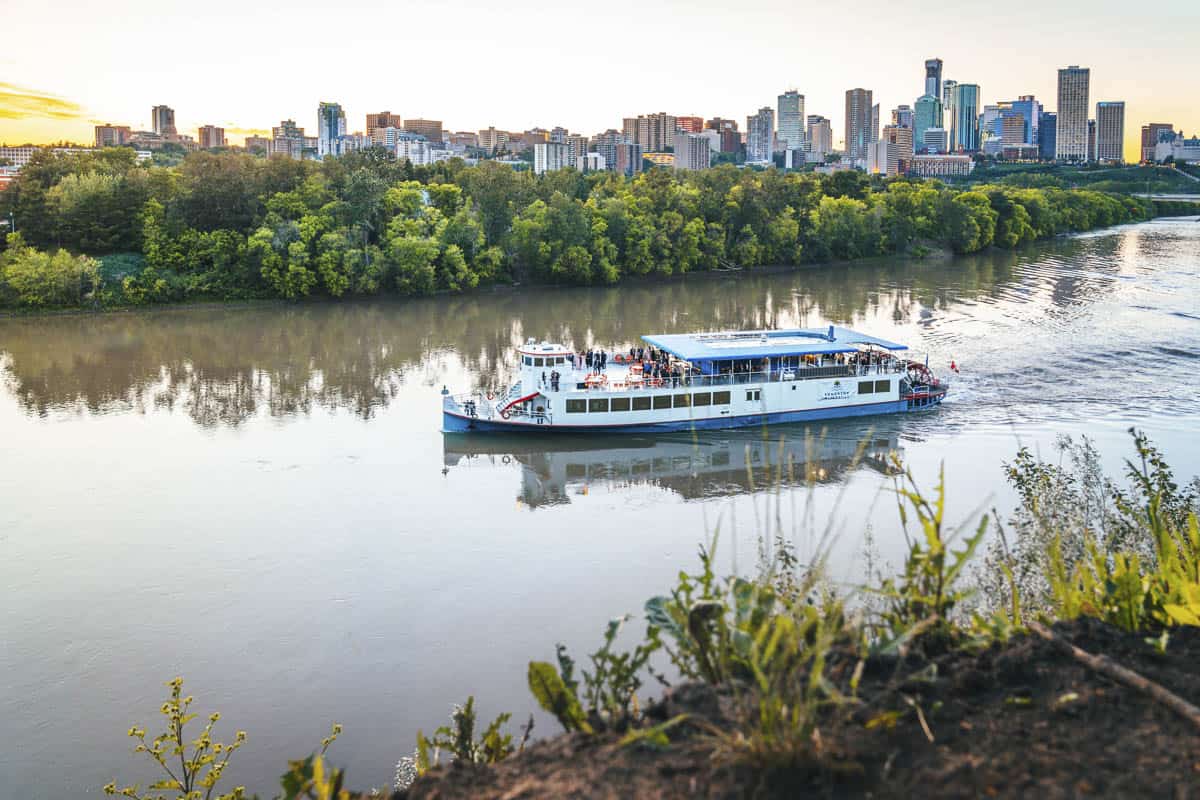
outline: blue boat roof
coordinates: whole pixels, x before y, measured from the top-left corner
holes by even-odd
[[[845,328],[831,325],[827,328],[753,331],[731,331],[683,334],[659,334],[642,336],[643,341],[676,357],[687,361],[743,359],[828,354],[854,352],[860,346],[870,345],[894,351],[907,350],[907,346]]]

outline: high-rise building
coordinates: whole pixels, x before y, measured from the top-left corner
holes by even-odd
[[[270,148],[270,155],[279,155],[298,160],[304,158],[304,151],[308,146],[308,139],[305,135],[304,129],[297,126],[294,120],[282,120],[280,125],[272,128],[272,136]]]
[[[774,110],[769,107],[762,107],[756,114],[747,117],[746,161],[761,163],[771,161],[775,149],[774,144]]]
[[[539,175],[574,165],[570,158],[570,149],[566,144],[543,141],[534,144],[534,172]]]
[[[175,113],[173,109],[165,105],[157,105],[152,108],[152,128],[153,132],[162,136],[176,135],[177,131],[175,123]]]
[[[1057,112],[1043,112],[1039,118],[1037,142],[1039,147],[1039,157],[1044,160],[1052,160],[1056,159],[1057,137]]]
[[[676,118],[676,129],[692,133],[699,133],[704,129],[702,117],[697,116],[680,116]]]
[[[569,134],[569,130],[561,126],[557,126],[548,133],[548,141],[559,143],[566,143],[566,139]]]
[[[1141,162],[1146,163],[1153,162],[1155,158],[1155,149],[1162,132],[1173,133],[1173,124],[1165,123],[1151,123],[1141,127]]]
[[[376,129],[389,128],[402,129],[402,120],[400,114],[394,114],[389,111],[374,113],[368,113],[365,118],[365,129],[368,135],[372,135],[372,131]]]
[[[884,140],[868,143],[867,149],[866,168],[867,174],[877,174],[891,177],[896,175],[895,168],[897,161],[895,147],[891,142]]]
[[[608,162],[617,173],[630,177],[642,172],[643,152],[641,145],[631,142],[619,142],[614,146],[615,162]]]
[[[579,155],[573,164],[579,172],[590,172],[605,171],[607,168],[607,164],[603,156],[597,152],[584,152]]]
[[[423,135],[402,131],[396,136],[396,155],[399,162],[407,161],[414,166],[434,163],[432,143]]]
[[[926,154],[934,155],[947,154],[950,145],[949,138],[949,133],[945,128],[939,127],[927,128],[923,133],[924,150]]]
[[[587,137],[581,135],[568,133],[563,138],[562,142],[568,146],[570,163],[577,164],[580,158],[586,155],[589,151],[589,141]],[[605,157],[605,164],[609,163]]]
[[[974,152],[980,150],[979,115],[979,88],[977,84],[960,83],[953,86],[953,119],[952,124],[953,148],[955,152]]]
[[[678,131],[674,140],[674,167],[678,170],[699,170],[708,168],[710,161],[710,138],[700,133],[691,133],[684,131]]]
[[[897,125],[890,125],[883,128],[880,140],[886,141],[891,147],[888,157],[888,175],[894,175],[906,172],[914,154],[914,143],[913,130],[909,127]]]
[[[807,149],[811,156],[810,160],[824,161],[825,156],[833,151],[833,137],[831,124],[828,119],[820,115],[807,115]]]
[[[508,132],[495,129],[493,126],[487,129],[479,131],[479,147],[484,150],[489,154],[494,154],[497,150],[504,149],[508,142],[509,138]]]
[[[340,155],[340,138],[347,133],[345,113],[340,104],[331,102],[320,102],[318,108],[318,157],[322,159],[331,155]]]
[[[199,147],[203,149],[226,147],[225,133],[223,128],[206,124],[198,129],[198,133]]]
[[[1021,142],[1005,142],[1005,144],[1035,144],[1038,140],[1038,126],[1042,111],[1042,107],[1033,95],[1022,95],[1017,101],[1002,101],[998,104],[1002,118],[1006,118],[1013,114],[1020,114],[1024,122]],[[1003,119],[999,127],[1003,133],[1004,124]]]
[[[1096,161],[1096,119],[1088,119],[1087,158],[1088,161]]]
[[[1088,144],[1088,125],[1090,70],[1073,65],[1058,71],[1056,137],[1055,159],[1064,161],[1079,162],[1087,161],[1089,157]]]
[[[924,94],[936,98],[941,98],[942,88],[942,75],[943,63],[940,58],[934,58],[925,60],[925,85]]]
[[[1023,144],[1027,144],[1026,137],[1027,124],[1023,112],[1014,110],[1001,114],[1001,141],[1004,146]]]
[[[848,157],[852,160],[866,159],[868,145],[878,137],[872,135],[873,105],[873,91],[855,87],[845,93],[845,146]]]
[[[601,154],[605,160],[607,169],[613,170],[618,168],[618,146],[628,141],[621,132],[614,129],[610,129],[605,132],[594,136],[591,141],[590,149]],[[637,160],[638,171],[640,169],[640,151]]]
[[[126,145],[133,136],[130,126],[115,126],[108,123],[94,127],[95,143],[96,148]]]
[[[737,152],[741,146],[741,140],[737,121],[723,118],[713,118],[706,121],[705,128],[709,130],[716,130],[720,135],[720,152],[729,153]]]
[[[891,124],[909,129],[913,129],[914,121],[914,112],[912,107],[908,105],[901,105],[892,110],[891,115]]]
[[[941,128],[943,123],[943,109],[941,100],[936,95],[926,94],[916,100],[913,116],[913,125],[914,147],[915,152],[925,152],[925,139],[924,132],[931,128]]]
[[[1118,163],[1123,162],[1125,111],[1125,103],[1121,101],[1104,101],[1096,103],[1096,161]]]
[[[422,136],[435,145],[440,146],[444,139],[443,130],[443,123],[439,120],[411,119],[404,123],[403,128],[406,132]]]
[[[778,118],[777,124],[778,128],[776,148],[780,150],[803,148],[805,139],[805,97],[794,88],[778,96],[777,100]]]
[[[244,149],[249,152],[259,152],[262,154],[269,154],[271,140],[267,137],[255,135],[244,137]]]
[[[661,152],[672,146],[677,125],[676,117],[663,112],[653,114],[641,115],[636,119],[636,137],[633,141],[641,145],[646,152]]]

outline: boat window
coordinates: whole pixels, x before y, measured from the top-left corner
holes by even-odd
[[[611,410],[615,412],[622,411],[629,411],[631,407],[630,398],[628,397],[615,397],[611,399]]]
[[[539,357],[533,358],[534,366],[544,366],[543,358]]]
[[[526,355],[523,359],[525,365],[530,366],[532,365],[532,358]]]
[[[588,400],[588,409],[590,413],[605,412],[609,411],[609,402],[608,398],[594,398]]]
[[[689,406],[691,396],[688,394],[677,394],[673,396],[673,404],[676,408]]]
[[[670,395],[657,395],[653,397],[653,409],[666,409],[671,408],[671,399]]]
[[[860,381],[858,384],[858,394],[870,394],[874,392],[874,381]]]
[[[694,406],[709,406],[712,402],[712,395],[708,392],[704,392],[700,393],[694,393],[692,402]]]
[[[718,391],[713,393],[713,405],[728,405],[731,401],[731,393],[728,391]]]
[[[879,393],[882,392],[890,392],[890,380],[876,380],[874,388],[875,392]]]
[[[586,411],[586,401],[582,399],[568,399],[566,402],[566,413],[582,413]]]
[[[748,390],[746,393],[746,401],[759,401],[761,397],[761,390]]]
[[[636,411],[647,410],[651,409],[651,398],[648,394],[644,396],[636,396],[632,398],[632,409]]]

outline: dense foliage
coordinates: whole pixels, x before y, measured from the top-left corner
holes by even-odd
[[[139,165],[130,149],[114,148],[81,154],[39,153],[0,198],[0,213],[12,212],[25,242],[35,248],[103,257],[95,303],[120,305],[184,300],[392,294],[413,295],[466,290],[488,280],[610,284],[626,276],[678,274],[696,270],[795,264],[883,255],[936,246],[967,254],[991,246],[1011,248],[1034,239],[1146,218],[1154,211],[1145,200],[1084,190],[978,185],[965,192],[934,182],[872,179],[855,171],[826,176],[720,167],[688,174],[656,169],[632,179],[564,170],[538,177],[491,161],[470,167],[458,160],[419,169],[374,150],[320,163],[212,152],[192,153],[175,166]]]

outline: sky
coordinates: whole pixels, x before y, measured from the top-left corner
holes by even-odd
[[[299,0],[278,4],[198,4],[191,0],[126,0],[117,11],[91,0],[59,0],[51,13],[33,0],[3,0],[3,47],[0,51],[0,143],[91,142],[93,124],[108,122],[149,130],[151,106],[171,105],[181,134],[205,124],[223,125],[232,145],[289,117],[315,133],[317,104],[324,99],[343,104],[351,131],[364,129],[365,113],[388,110],[403,117],[442,119],[450,130],[551,128],[558,125],[589,135],[620,126],[622,117],[654,112],[734,118],[744,130],[746,117],[791,87],[806,95],[806,112],[831,118],[836,141],[843,136],[845,90],[855,87],[871,88],[885,124],[893,107],[911,103],[923,92],[924,59],[939,56],[945,63],[943,77],[981,85],[981,105],[1033,93],[1052,111],[1058,68],[1074,64],[1091,67],[1091,105],[1100,100],[1126,100],[1126,159],[1137,160],[1141,124],[1166,121],[1190,134],[1200,131],[1200,87],[1194,80],[1200,61],[1200,6],[1192,0],[1160,0],[1139,14],[1137,5],[1109,0],[953,4],[948,2],[863,0],[842,4],[765,0],[615,0],[603,3],[466,0],[370,0],[344,5]]]

